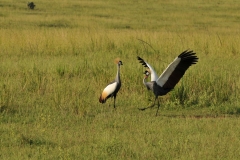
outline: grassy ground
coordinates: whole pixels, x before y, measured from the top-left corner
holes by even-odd
[[[239,2],[232,0],[228,2],[218,1],[157,1],[153,0],[143,1],[130,1],[126,0],[118,1],[47,1],[35,2],[36,6],[34,10],[28,9],[25,1],[11,1],[3,0],[0,5],[0,57],[0,159],[154,159],[239,159],[240,127],[239,123],[240,105],[239,101],[240,95],[239,65],[240,61],[240,25]],[[149,62],[156,70],[160,74],[177,55],[187,49],[195,50],[199,58],[199,63],[191,67],[186,73],[184,77],[170,94],[160,98],[161,104],[159,115],[155,117],[156,108],[141,112],[137,108],[148,106],[154,99],[153,94],[145,89],[142,82],[144,68],[137,62],[136,55],[140,56]],[[115,110],[112,106],[113,102],[110,98],[104,106],[97,101],[103,89],[116,76],[116,67],[113,61],[116,57],[120,57],[123,63],[121,70],[122,87],[118,95]]]

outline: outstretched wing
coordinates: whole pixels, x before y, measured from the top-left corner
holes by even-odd
[[[156,81],[158,78],[158,76],[155,71],[151,66],[151,65],[148,64],[148,63],[138,56],[137,57],[137,58],[141,64],[145,67],[150,69],[151,75],[151,81]]]
[[[168,66],[156,81],[157,84],[164,88],[173,89],[175,86],[183,76],[184,75],[186,70],[193,64],[195,64],[198,62],[198,58],[193,51],[189,51],[187,50],[183,52],[179,55],[179,56],[175,58],[173,62],[168,65]]]

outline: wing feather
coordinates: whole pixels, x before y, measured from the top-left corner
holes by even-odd
[[[99,102],[104,103],[105,103],[105,102],[107,99],[108,98],[113,94],[117,87],[117,81],[116,83],[115,81],[107,85],[105,89],[103,91],[99,99]]]
[[[141,58],[138,56],[137,55],[137,59],[139,60],[139,64],[140,63],[145,67],[150,69],[151,75],[151,81],[156,81],[158,79],[158,75],[157,74],[153,68],[153,66],[152,68],[150,64],[149,64]]]
[[[170,63],[166,69],[164,71],[159,77],[156,82],[159,85],[164,88],[173,89],[175,86],[183,76],[188,68],[193,64],[195,64],[198,62],[198,58],[193,51],[189,51],[187,50],[183,52],[180,55],[174,59],[172,63]]]

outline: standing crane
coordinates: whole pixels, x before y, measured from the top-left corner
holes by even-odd
[[[120,66],[123,65],[122,62],[118,57],[116,60],[115,58],[115,62],[117,65],[117,74],[114,81],[108,84],[105,88],[100,96],[99,101],[101,103],[105,103],[108,98],[113,97],[114,97],[114,109],[115,107],[115,102],[117,94],[121,86],[120,73]]]
[[[148,90],[152,90],[155,96],[154,104],[150,106],[145,108],[139,108],[139,110],[144,110],[148,108],[151,108],[155,106],[155,103],[158,98],[158,96],[162,96],[165,95],[172,90],[179,81],[183,76],[188,68],[193,64],[195,64],[198,62],[198,58],[193,51],[189,51],[187,50],[183,52],[173,60],[173,62],[168,65],[168,66],[159,77],[157,75],[153,68],[145,61],[141,58],[138,55],[137,58],[142,65],[149,69],[144,72],[145,76],[143,80],[144,85],[146,86]],[[146,82],[146,80],[149,76],[151,73],[151,82]],[[158,100],[158,106],[156,114],[156,117],[160,106],[159,101]]]

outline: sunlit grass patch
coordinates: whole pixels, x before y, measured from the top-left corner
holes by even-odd
[[[239,155],[239,114],[240,82],[239,77],[240,49],[238,2],[232,1],[226,3],[213,1],[209,2],[201,1],[190,2],[186,1],[124,1],[48,1],[34,2],[37,7],[33,10],[29,10],[25,1],[12,2],[7,0],[3,0],[0,5],[0,57],[0,159],[157,159],[237,159]],[[189,68],[182,79],[168,95],[159,98],[160,102],[159,116],[154,116],[157,108],[141,111],[137,109],[150,105],[154,99],[153,92],[147,91],[142,82],[144,68],[139,63],[136,57],[140,56],[152,65],[159,75],[178,54],[187,49],[195,51],[200,61]],[[113,99],[107,100],[106,104],[100,104],[98,100],[103,88],[116,77],[117,68],[114,59],[118,57],[122,59],[123,65],[120,72],[122,85],[117,97],[115,110],[112,106]]]

